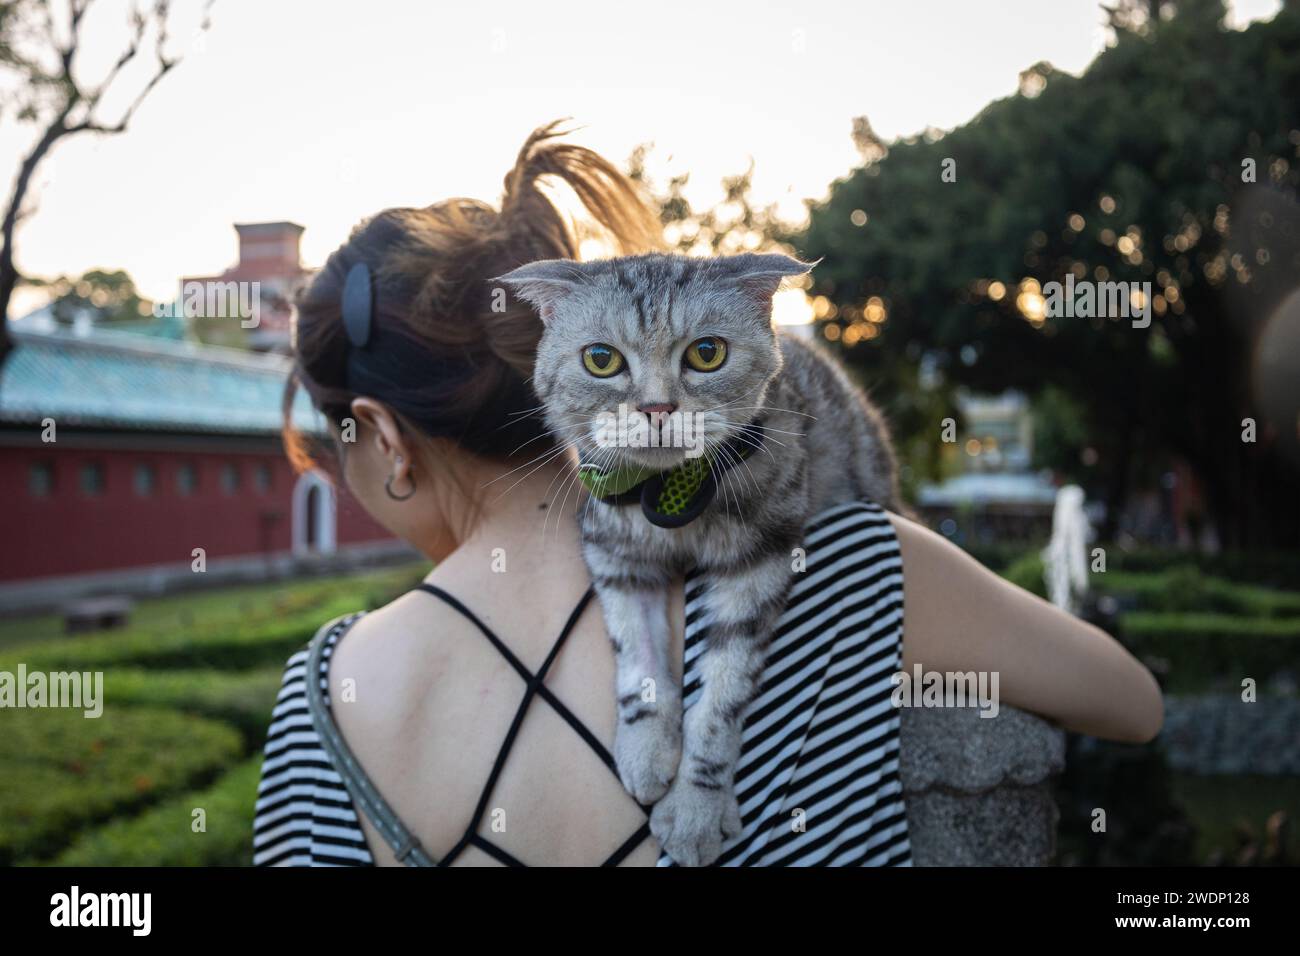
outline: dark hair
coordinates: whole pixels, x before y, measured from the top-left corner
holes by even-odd
[[[555,140],[563,134],[555,122],[533,131],[507,176],[500,211],[476,199],[454,198],[422,209],[390,208],[361,223],[297,297],[294,331],[294,369],[285,391],[283,436],[290,459],[300,471],[314,466],[312,445],[292,424],[291,412],[300,384],[327,418],[341,428],[354,398],[364,394],[391,407],[403,428],[427,437],[447,439],[475,454],[508,460],[524,444],[532,457],[551,447],[530,382],[542,323],[528,305],[491,288],[487,280],[538,258],[578,258],[577,238],[571,225],[538,186],[549,175],[566,183],[621,254],[633,254],[662,246],[659,220],[628,177],[592,150]],[[374,289],[373,331],[366,360],[384,373],[366,376],[366,392],[357,392],[347,370],[351,345],[342,323],[341,298],[348,271],[359,261],[370,267]]]

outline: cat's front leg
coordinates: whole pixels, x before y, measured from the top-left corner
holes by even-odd
[[[711,572],[706,601],[709,622],[708,645],[702,660],[702,695],[685,714],[682,762],[669,792],[653,809],[650,828],[663,849],[681,866],[705,866],[720,857],[724,843],[741,832],[742,820],[734,786],[734,775],[741,751],[744,710],[757,693],[765,665],[767,647],[785,604],[793,574],[786,553],[778,551],[755,563],[728,571]]]
[[[643,804],[653,803],[666,793],[678,768],[681,752],[681,692],[669,666],[670,633],[667,602],[667,575],[621,565],[608,555],[592,554],[588,548],[588,560],[616,660],[616,695],[618,722],[615,735],[614,756],[621,781],[632,796]]]

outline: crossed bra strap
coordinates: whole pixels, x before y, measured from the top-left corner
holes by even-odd
[[[524,680],[526,690],[479,799],[471,823],[457,844],[441,861],[435,861],[379,793],[344,740],[326,702],[322,677],[322,666],[328,634],[338,625],[340,618],[324,626],[311,641],[307,664],[307,698],[310,715],[323,747],[357,807],[367,816],[401,863],[410,866],[446,866],[471,844],[506,865],[523,866],[514,856],[481,837],[477,831],[507,757],[534,696],[541,697],[573,728],[617,777],[616,763],[608,750],[572,712],[544,684],[545,677],[563,645],[595,593],[590,587],[574,608],[540,670],[534,675],[474,613],[446,590],[424,582],[417,588],[439,598],[473,623]],[[601,865],[616,866],[650,835],[647,821]],[[648,819],[650,807],[638,803]]]

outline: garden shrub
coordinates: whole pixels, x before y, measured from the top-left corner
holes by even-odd
[[[253,815],[262,759],[259,754],[237,765],[209,787],[168,799],[135,817],[116,820],[84,834],[50,862],[59,866],[238,866],[251,864]],[[204,810],[203,831],[194,832],[196,809]]]
[[[247,748],[258,748],[262,744],[282,678],[284,660],[270,666],[248,671],[188,670],[148,670],[132,668],[115,668],[105,673],[105,698],[113,703],[171,708],[184,712],[221,719],[239,728],[244,733]]]
[[[81,710],[47,708],[6,710],[0,740],[0,767],[4,767],[4,784],[0,789],[0,865],[7,865],[17,858],[47,857],[65,846],[80,829],[113,816],[131,812],[205,780],[240,757],[243,742],[237,729],[216,721],[161,709],[120,707],[109,702],[99,718],[87,719]]]
[[[1047,593],[1044,575],[1045,566],[1039,553],[1032,552],[1023,556],[1011,564],[1002,574],[1005,579],[1016,585],[1041,597],[1046,598]]]

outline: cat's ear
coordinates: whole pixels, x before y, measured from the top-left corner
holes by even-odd
[[[549,322],[553,317],[556,305],[587,282],[589,277],[580,264],[572,260],[553,259],[531,262],[488,281],[504,284],[520,298],[535,306],[544,323]]]
[[[806,274],[822,260],[807,263],[783,254],[745,254],[727,258],[723,261],[739,286],[762,302],[769,302],[786,277]]]

